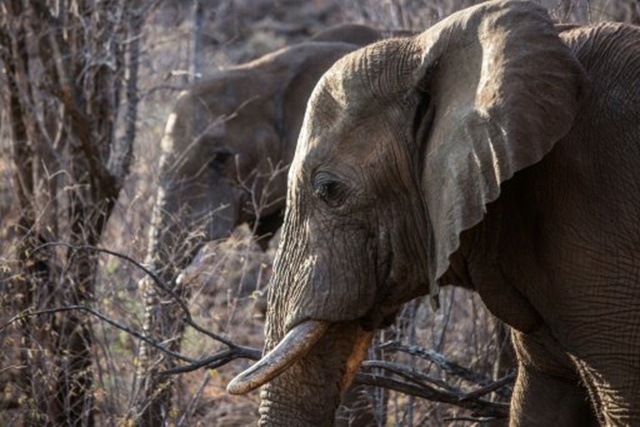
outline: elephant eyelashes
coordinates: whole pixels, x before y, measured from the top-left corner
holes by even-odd
[[[321,172],[315,176],[313,185],[314,191],[314,196],[321,200],[331,207],[336,207],[343,203],[346,197],[346,189],[344,185],[333,176],[327,173]]]

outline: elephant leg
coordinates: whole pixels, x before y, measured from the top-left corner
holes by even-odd
[[[559,346],[544,328],[529,335],[513,331],[512,336],[519,363],[518,375],[511,402],[510,419],[510,427],[549,426],[559,427],[590,426],[597,426],[598,422],[589,401],[587,390],[582,386],[580,378],[575,372],[574,362],[558,350]]]
[[[600,424],[608,426],[626,426],[637,425],[640,419],[640,396],[638,392],[638,385],[640,381],[640,374],[637,367],[632,366],[638,361],[630,363],[626,360],[615,361],[605,357],[596,357],[593,361],[575,360],[575,363],[584,382],[587,386],[592,403],[598,413]],[[621,372],[622,367],[627,367],[627,372]]]
[[[588,395],[584,389],[563,379],[550,376],[540,372],[531,367],[520,364],[518,376],[514,390],[511,405],[510,427],[545,426],[569,427],[580,426],[597,426],[598,422],[594,416],[589,403]]]

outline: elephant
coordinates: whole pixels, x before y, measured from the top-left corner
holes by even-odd
[[[389,323],[403,303],[426,294],[436,308],[441,285],[462,286],[477,292],[488,309],[510,327],[519,367],[510,408],[510,426],[640,425],[640,239],[640,27],[613,22],[557,29],[545,8],[524,0],[491,0],[454,13],[417,36],[378,42],[344,56],[325,73],[311,95],[288,178],[287,207],[268,297],[263,358],[227,384],[228,393],[239,394],[261,387],[260,425],[315,426],[331,425],[342,392],[353,380],[375,330]]]

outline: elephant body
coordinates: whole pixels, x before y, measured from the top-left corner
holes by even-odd
[[[640,340],[635,331],[640,329],[640,284],[637,273],[640,266],[640,224],[635,219],[640,213],[640,187],[634,176],[640,165],[639,115],[637,107],[622,106],[617,94],[628,94],[632,86],[598,73],[611,60],[599,52],[583,52],[576,50],[590,80],[572,129],[541,162],[518,173],[503,185],[500,198],[487,206],[487,213],[481,223],[462,235],[459,263],[466,268],[445,278],[446,282],[465,285],[477,290],[489,309],[511,327],[520,365],[512,411],[521,418],[515,425],[551,425],[584,426],[597,413],[601,425],[634,425],[640,421],[640,402],[635,391],[640,385]],[[573,35],[579,40],[592,32],[591,41],[604,46],[614,41],[626,29],[616,25],[577,30],[564,36],[570,46],[576,46]],[[614,117],[615,128],[593,125]],[[633,36],[640,42],[640,31],[633,29]],[[622,54],[614,49],[610,55]],[[636,88],[636,102],[640,102]]]
[[[544,9],[523,1],[489,1],[452,15],[419,36],[377,43],[346,56],[325,73],[311,98],[289,177],[288,208],[270,290],[264,359],[230,383],[230,392],[244,392],[263,384],[261,412],[263,425],[330,425],[341,392],[351,382],[375,329],[389,323],[403,302],[428,293],[436,301],[439,286],[452,284],[476,290],[490,311],[511,327],[519,365],[518,377],[511,405],[511,426],[640,425],[640,197],[640,28],[628,25],[608,23],[581,27],[555,27]]]
[[[516,346],[526,372],[543,363],[542,370],[573,385],[584,382],[602,424],[630,425],[640,421],[640,403],[635,392],[640,385],[640,339],[635,332],[640,326],[640,281],[637,274],[640,268],[640,224],[636,219],[640,213],[640,185],[635,172],[640,166],[640,86],[636,83],[640,77],[640,28],[605,24],[571,31],[562,35],[584,68],[588,80],[583,89],[581,103],[571,130],[541,162],[519,173],[504,185],[500,198],[489,206],[483,223],[470,231],[467,243],[470,253],[466,256],[469,275],[467,283],[474,285],[489,308],[514,329]],[[521,377],[517,387],[535,387],[535,381]],[[578,397],[583,414],[586,395]],[[557,413],[568,412],[567,406],[560,406]]]

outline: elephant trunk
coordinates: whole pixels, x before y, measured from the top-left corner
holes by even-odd
[[[321,325],[317,329],[327,330],[306,353],[289,361],[290,366],[280,373],[272,371],[276,376],[261,390],[260,425],[265,426],[287,425],[292,426],[334,426],[335,412],[339,405],[343,393],[352,381],[371,341],[373,333],[363,331],[356,322],[340,323],[330,325],[325,322],[316,322]],[[257,365],[264,365],[274,353],[279,353],[279,345]],[[280,343],[288,347],[287,337]]]
[[[245,393],[263,385],[261,393],[260,425],[267,426],[326,426],[333,425],[336,411],[343,392],[351,382],[361,361],[365,356],[373,334],[362,330],[357,320],[334,322],[308,319],[289,323],[285,316],[289,311],[284,306],[282,276],[277,274],[270,286],[269,297],[269,309],[266,326],[265,356],[253,366],[236,377],[228,386],[228,391],[234,394]]]
[[[363,283],[373,283],[371,277],[357,277],[347,274],[330,273],[330,266],[342,267],[343,259],[333,262],[318,252],[306,229],[304,208],[286,212],[285,224],[274,266],[274,274],[269,285],[268,308],[265,330],[265,356],[261,361],[231,382],[228,390],[233,393],[243,393],[265,384],[261,391],[260,424],[264,426],[318,426],[333,425],[342,393],[352,381],[373,337],[373,332],[363,330],[361,325],[363,317],[373,303],[374,295],[356,285]],[[345,309],[358,300],[363,305],[356,310]]]

